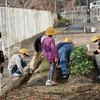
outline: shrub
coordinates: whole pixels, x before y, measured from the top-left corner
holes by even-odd
[[[70,20],[63,18],[59,12],[57,15],[58,20],[57,24],[54,24],[54,27],[65,27],[69,25],[70,24]]]
[[[60,27],[65,27],[69,25],[70,23],[71,22],[67,19],[63,18],[59,19],[58,18],[58,22],[57,26]]]
[[[60,21],[58,22],[66,23],[64,24],[68,23],[69,25],[70,21],[68,19],[62,18],[58,20]]]
[[[71,52],[70,61],[71,73],[74,74],[82,74],[80,75],[89,74],[90,73],[92,68],[93,68],[93,62],[88,59],[87,52],[87,48],[83,46],[79,46],[75,48],[74,49],[72,53]]]

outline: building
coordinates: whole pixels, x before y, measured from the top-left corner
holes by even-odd
[[[100,1],[95,1],[97,2],[91,2],[90,5],[90,9],[96,9],[100,8]]]

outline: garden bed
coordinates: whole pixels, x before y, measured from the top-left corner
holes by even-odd
[[[91,76],[90,73],[91,71],[87,71],[89,72],[88,74],[86,70],[85,72],[87,73],[80,73],[79,68],[76,72],[74,71],[72,69],[72,73],[70,76],[68,82],[66,79],[60,80],[59,84],[54,86],[45,86],[45,84],[47,77],[49,67],[46,65],[48,65],[45,61],[45,59],[43,59],[43,62],[41,67],[39,71],[38,71],[29,79],[27,83],[24,83],[16,88],[11,90],[11,91],[3,96],[1,100],[100,100],[99,98],[100,90],[100,85],[96,83],[94,83],[93,79],[89,76]],[[79,48],[84,51],[81,51],[81,53],[85,54],[86,52],[87,51],[83,50],[84,47]],[[89,68],[90,70],[94,67],[92,66],[91,69]],[[79,49],[78,54],[80,54],[79,51],[80,51]],[[88,63],[84,63],[87,65]],[[80,57],[79,60],[81,60]],[[89,63],[91,65],[93,65],[90,63]],[[83,67],[86,68],[86,66]],[[84,56],[87,57],[89,56]],[[79,73],[75,73],[77,72]],[[72,59],[71,60],[72,62]]]

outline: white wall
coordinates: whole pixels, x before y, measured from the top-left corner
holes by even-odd
[[[5,41],[6,46],[8,45],[7,43],[9,42],[9,45],[12,45],[23,40],[31,37],[45,30],[48,26],[52,26],[53,25],[53,21],[55,20],[53,20],[55,15],[53,16],[50,11],[42,11],[34,10],[26,9],[10,8],[7,9],[7,18],[6,15],[6,8],[2,7],[1,9],[0,7],[0,29],[3,34],[6,34],[4,35],[3,36],[3,37]],[[8,35],[7,35],[8,33],[10,37],[8,42],[8,36]]]

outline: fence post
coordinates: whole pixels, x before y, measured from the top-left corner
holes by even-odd
[[[1,89],[2,85],[1,87],[1,76],[0,79],[0,94],[2,92]]]
[[[72,12],[72,24],[74,21],[74,9]]]
[[[90,44],[86,44],[88,45],[86,46],[89,52],[90,50]]]
[[[84,34],[86,34],[86,26],[84,26]]]

